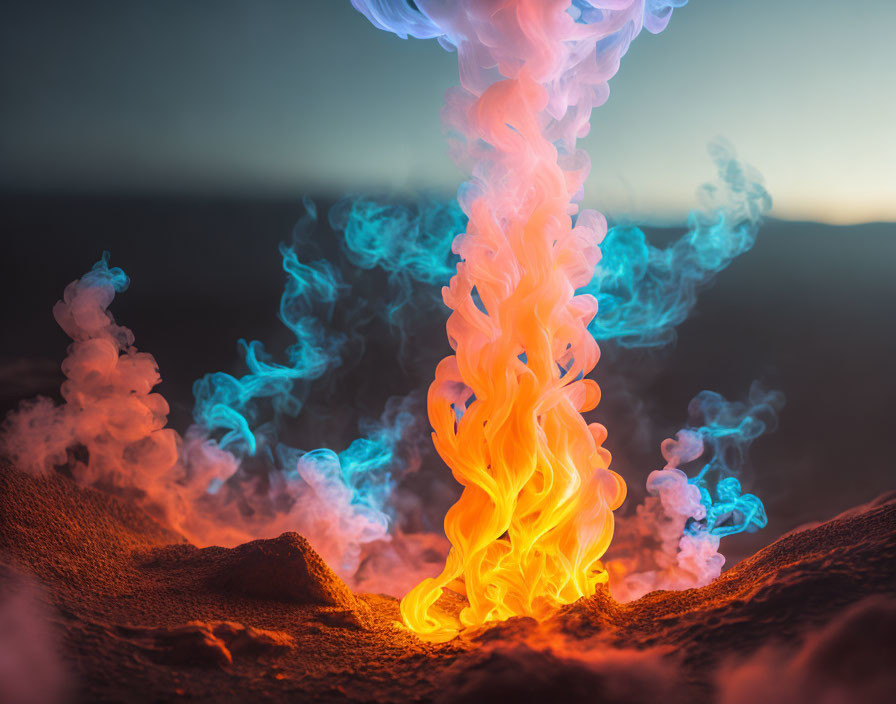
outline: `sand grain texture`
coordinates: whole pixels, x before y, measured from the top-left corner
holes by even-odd
[[[397,601],[380,595],[354,595],[299,534],[290,533],[234,548],[195,548],[126,501],[83,487],[60,475],[32,477],[0,465],[0,562],[42,584],[61,642],[60,647],[78,702],[398,701],[467,701],[740,702],[740,685],[763,668],[785,667],[775,675],[804,692],[805,662],[823,661],[849,633],[856,651],[854,623],[885,622],[896,612],[896,503],[891,495],[828,522],[786,535],[701,590],[652,593],[631,604],[616,603],[605,591],[569,606],[541,625],[525,617],[466,633],[446,645],[425,644],[398,625]],[[869,661],[880,662],[892,646],[894,628],[868,629]],[[873,671],[863,673],[864,698],[893,693],[896,683]],[[821,677],[833,677],[831,688],[849,679],[851,671],[828,667]]]

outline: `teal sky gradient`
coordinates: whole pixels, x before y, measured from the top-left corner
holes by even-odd
[[[455,57],[431,42],[402,40],[374,29],[343,0],[85,0],[8,3],[0,18],[0,187],[16,190],[237,193],[264,196],[429,189],[453,193],[462,176],[447,157],[438,116],[444,90],[457,82]],[[779,218],[845,223],[896,220],[896,3],[885,0],[846,3],[829,0],[690,0],[660,36],[643,34],[633,45],[611,87],[610,101],[594,113],[592,134],[582,142],[594,162],[585,202],[614,216],[666,222],[679,220],[695,203],[694,189],[713,174],[704,146],[716,135],[726,136],[765,177]]]

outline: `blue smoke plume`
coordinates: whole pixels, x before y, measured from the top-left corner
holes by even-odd
[[[125,292],[130,284],[130,279],[121,268],[117,267],[111,268],[109,266],[111,256],[109,251],[103,251],[101,258],[93,266],[91,270],[81,277],[80,281],[82,286],[95,286],[99,287],[110,286],[117,293]]]
[[[353,6],[365,15],[372,24],[379,29],[395,33],[399,37],[406,39],[410,36],[422,39],[440,37],[444,32],[411,2],[390,0],[351,0]]]
[[[411,37],[422,39],[436,38],[443,47],[449,50],[453,48],[456,40],[445,35],[445,30],[430,18],[426,11],[427,7],[434,5],[435,13],[444,12],[437,2],[413,2],[409,0],[351,0],[353,6],[364,15],[378,29],[391,32],[404,39]],[[684,7],[688,0],[647,0],[644,10],[646,27],[653,32],[660,31],[668,21],[674,8]],[[604,15],[604,11],[595,7],[593,2],[586,0],[573,0],[567,11],[577,22],[584,24],[600,22]]]
[[[712,283],[716,275],[753,247],[763,217],[771,208],[771,198],[762,184],[761,175],[738,159],[731,145],[722,139],[712,142],[707,149],[717,169],[718,181],[705,184],[697,191],[701,207],[689,213],[686,231],[678,240],[663,248],[650,244],[643,230],[630,224],[611,227],[601,245],[602,258],[589,285],[579,292],[594,295],[598,300],[598,314],[588,327],[598,341],[613,341],[623,347],[659,347],[675,341],[675,329],[686,319],[696,304],[698,291]],[[466,218],[456,201],[444,202],[424,198],[414,206],[382,203],[366,198],[344,199],[329,214],[333,228],[344,233],[344,245],[353,263],[364,269],[380,267],[387,272],[398,293],[383,313],[405,338],[408,324],[414,322],[423,297],[410,287],[413,280],[434,287],[429,294],[437,298],[441,287],[447,285],[458,259],[451,251],[452,242],[466,227]]]
[[[704,185],[698,192],[703,208],[690,212],[687,231],[681,238],[666,248],[652,246],[641,229],[626,224],[611,228],[601,245],[603,255],[594,277],[585,290],[598,298],[599,312],[588,328],[598,341],[613,340],[622,347],[653,347],[667,344],[675,340],[675,328],[687,318],[696,303],[697,292],[708,284],[737,257],[753,248],[762,217],[771,208],[771,198],[761,184],[761,177],[750,168],[738,161],[731,146],[726,141],[718,140],[710,144],[709,152],[718,170],[719,183]]]
[[[753,441],[765,433],[776,428],[778,415],[784,404],[784,395],[778,391],[765,391],[755,382],[751,387],[746,403],[726,401],[720,394],[710,391],[703,391],[690,403],[689,414],[700,425],[690,425],[681,432],[698,434],[703,443],[704,451],[709,450],[710,458],[688,482],[700,490],[700,503],[706,508],[706,517],[699,520],[691,519],[686,529],[690,533],[706,532],[721,537],[742,532],[753,532],[767,525],[767,517],[761,500],[753,494],[743,494],[738,476],[744,467],[748,450]]]
[[[254,514],[272,513],[281,516],[276,522],[285,526],[283,516],[289,516],[339,572],[350,577],[358,566],[362,545],[385,537],[391,519],[388,501],[398,478],[418,465],[415,433],[420,422],[422,401],[416,394],[390,398],[380,419],[360,419],[360,436],[340,451],[327,448],[305,451],[292,446],[280,436],[301,412],[315,380],[320,380],[342,365],[348,337],[361,335],[357,328],[370,317],[367,300],[352,298],[351,287],[334,264],[324,259],[302,262],[296,249],[316,222],[317,212],[313,202],[305,200],[306,214],[295,227],[293,244],[279,246],[286,280],[279,307],[279,319],[296,339],[285,351],[285,361],[277,361],[260,341],[239,340],[238,346],[248,371],[240,378],[223,372],[209,374],[194,383],[194,418],[204,437],[214,441],[206,454],[223,451],[233,457],[240,468],[224,480],[215,480],[207,487],[210,494],[251,504],[260,470],[271,490],[260,506],[251,506]],[[366,269],[379,264],[376,247],[397,249],[397,240],[390,243],[382,230],[376,242],[351,228],[349,233],[359,252],[353,258]],[[340,331],[333,315],[338,303],[349,308],[348,320]],[[394,272],[400,297],[404,273]],[[420,266],[415,275],[422,276]]]
[[[307,390],[307,384],[340,363],[340,350],[345,338],[343,334],[328,330],[324,323],[332,314],[334,304],[347,288],[329,261],[321,260],[307,264],[300,262],[294,249],[281,243],[282,266],[287,275],[286,284],[280,301],[279,320],[295,334],[296,342],[285,351],[289,363],[277,363],[259,341],[239,340],[238,345],[249,373],[239,378],[223,372],[208,374],[194,384],[194,420],[212,434],[223,433],[218,441],[220,447],[236,454],[254,455],[258,448],[259,434],[274,429],[282,416],[296,417],[303,406],[302,397]],[[296,232],[302,232],[316,220],[316,208],[310,200],[305,200],[306,215],[296,228]],[[260,426],[263,402],[267,402],[273,414],[273,420]]]
[[[346,574],[358,560],[358,545],[384,536],[394,515],[394,491],[399,478],[418,463],[420,449],[407,439],[419,435],[424,416],[420,395],[391,400],[381,420],[360,422],[361,436],[341,451],[322,448],[305,453],[280,440],[281,430],[301,412],[313,381],[327,378],[344,363],[346,340],[363,332],[334,323],[334,308],[348,302],[356,307],[355,323],[381,318],[400,343],[399,358],[404,361],[409,350],[417,355],[441,336],[446,312],[440,293],[453,274],[459,257],[451,250],[454,239],[466,229],[466,218],[457,203],[422,197],[413,202],[391,202],[353,195],[330,208],[329,223],[341,236],[340,245],[348,266],[323,259],[305,262],[296,253],[317,217],[314,205],[306,200],[307,217],[297,225],[292,246],[280,245],[286,279],[278,316],[296,338],[280,363],[257,341],[238,343],[249,372],[240,378],[224,373],[209,374],[194,385],[196,422],[238,459],[258,461],[280,475],[293,496],[309,487],[316,499],[350,513],[355,537],[337,563]],[[718,171],[718,182],[699,189],[701,208],[690,214],[685,234],[665,248],[651,245],[641,229],[626,224],[611,228],[602,244],[603,258],[585,291],[597,297],[600,311],[589,327],[600,341],[613,340],[622,347],[656,347],[674,342],[675,328],[689,316],[699,292],[738,256],[753,247],[761,218],[771,203],[758,175],[738,161],[728,143],[717,141],[709,149]],[[686,532],[717,537],[764,526],[766,518],[759,498],[742,492],[735,474],[743,462],[742,452],[757,435],[756,416],[706,391],[695,400],[693,410],[705,410],[705,423],[696,430],[713,457],[690,482],[705,508],[705,516],[689,519]],[[366,296],[353,294],[353,274],[376,271],[385,275],[386,286]],[[341,521],[336,510],[331,520]],[[774,399],[765,406],[775,409]]]
[[[715,392],[703,391],[689,405],[691,423],[660,446],[667,465],[650,473],[647,480],[648,496],[632,515],[619,517],[607,564],[612,594],[620,601],[631,601],[657,589],[678,590],[704,586],[720,575],[725,559],[718,549],[722,538],[742,532],[752,532],[768,524],[764,508],[757,495],[743,493],[738,477],[745,465],[748,448],[756,438],[775,428],[784,399],[779,391],[765,391],[754,382],[746,403],[729,402]],[[702,457],[706,457],[699,471],[690,479],[682,468]]]
[[[459,258],[452,250],[452,241],[466,229],[466,217],[456,201],[446,201],[422,195],[415,203],[394,203],[377,201],[363,196],[346,197],[330,209],[329,221],[334,230],[343,234],[343,247],[350,262],[361,270],[379,269],[386,272],[391,293],[377,312],[398,334],[401,343],[400,354],[405,357],[411,332],[425,315],[435,314],[437,320],[445,321],[445,310],[441,300],[441,289],[454,273]]]

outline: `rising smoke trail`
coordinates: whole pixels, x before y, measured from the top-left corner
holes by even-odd
[[[676,329],[695,308],[698,292],[712,283],[717,274],[754,246],[761,221],[771,208],[771,199],[760,176],[752,167],[739,160],[731,144],[719,138],[707,147],[718,176],[697,190],[700,207],[689,212],[686,230],[676,241],[664,247],[651,244],[642,228],[629,224],[611,226],[601,244],[601,258],[589,283],[578,291],[596,297],[599,313],[589,322],[589,330],[598,342],[612,341],[622,347],[656,347],[673,343]],[[434,299],[441,303],[440,287],[447,285],[456,267],[457,257],[452,251],[452,242],[467,227],[467,219],[457,202],[444,203],[426,197],[411,206],[362,197],[345,198],[330,213],[331,226],[344,233],[344,244],[353,263],[364,268],[383,267],[398,290],[394,304],[383,309],[389,321],[397,326],[403,341],[413,329],[423,329],[434,312],[429,306]],[[424,284],[425,289],[411,289],[412,281]]]
[[[305,452],[276,441],[278,414],[295,414],[300,408],[293,384],[321,373],[329,358],[321,351],[333,348],[317,322],[302,312],[314,302],[327,302],[336,280],[325,265],[302,265],[291,249],[283,247],[284,266],[289,278],[281,308],[283,322],[300,337],[289,351],[290,366],[274,363],[256,342],[243,344],[250,373],[240,379],[220,374],[199,382],[198,420],[182,439],[167,423],[168,403],[152,389],[161,381],[154,357],[135,348],[133,332],[117,324],[108,309],[116,294],[128,288],[129,280],[121,268],[110,268],[108,252],[84,277],[71,283],[54,309],[55,319],[73,340],[63,365],[62,406],[44,398],[28,401],[5,419],[2,431],[2,450],[24,471],[40,473],[65,465],[78,482],[133,498],[151,513],[198,545],[231,545],[293,529],[305,534],[328,563],[349,579],[361,563],[363,545],[386,539],[390,520],[385,504],[398,474],[415,466],[417,405],[413,397],[390,399],[380,419],[361,422],[361,436],[339,452],[324,448]],[[266,400],[276,420],[262,422],[259,400]]]
[[[415,203],[400,203],[374,200],[368,197],[355,196],[342,199],[329,211],[329,221],[333,229],[343,234],[343,245],[351,263],[363,270],[378,268],[386,272],[394,293],[389,301],[377,311],[400,336],[400,355],[404,361],[414,347],[414,330],[425,328],[427,319],[444,324],[440,291],[455,271],[458,258],[452,251],[451,242],[466,228],[466,218],[456,202],[447,202],[426,196],[419,197]]]
[[[330,224],[343,235],[343,251],[356,269],[385,271],[390,292],[380,301],[361,300],[333,261],[300,258],[296,245],[317,215],[311,202],[290,246],[280,246],[286,282],[279,318],[296,339],[280,360],[259,341],[239,341],[246,374],[211,373],[195,383],[195,421],[182,438],[165,426],[168,407],[153,389],[160,379],[152,356],[135,350],[132,332],[116,324],[107,307],[129,281],[122,270],[109,268],[107,256],[69,288],[53,314],[74,340],[64,365],[63,407],[43,398],[25,404],[4,423],[3,448],[24,468],[39,472],[65,464],[79,481],[136,497],[146,508],[199,545],[238,543],[292,529],[304,533],[329,563],[356,587],[392,593],[433,573],[447,551],[437,534],[404,535],[395,525],[404,498],[395,496],[396,482],[420,462],[417,395],[390,398],[380,419],[360,421],[360,436],[341,449],[299,450],[282,437],[302,411],[312,387],[345,365],[371,316],[382,317],[401,341],[401,361],[417,355],[428,326],[444,321],[438,287],[453,311],[447,330],[456,354],[441,363],[429,399],[437,447],[466,491],[445,522],[454,549],[440,578],[422,583],[402,606],[409,625],[435,639],[450,637],[458,627],[520,613],[540,614],[589,592],[607,578],[600,563],[625,486],[609,469],[602,426],[586,424],[579,413],[597,403],[599,390],[586,376],[598,359],[594,337],[627,347],[666,345],[695,304],[697,291],[754,243],[759,220],[771,203],[757,176],[721,141],[710,146],[720,183],[701,189],[703,208],[691,214],[685,235],[667,248],[654,248],[636,226],[614,226],[597,249],[606,224],[598,214],[585,210],[572,220],[588,168],[586,155],[574,150],[593,106],[606,99],[606,82],[641,25],[658,32],[674,3],[619,2],[603,13],[587,2],[551,3],[461,3],[458,16],[445,16],[437,2],[420,3],[435,20],[410,7],[356,3],[378,24],[410,21],[393,30],[434,37],[460,53],[463,87],[450,93],[445,116],[456,135],[452,153],[474,173],[455,204],[424,198],[413,204],[380,203],[360,196],[345,199],[330,211]],[[639,543],[609,565],[613,592],[624,599],[649,584],[673,588],[692,586],[721,569],[718,537],[761,524],[761,503],[719,472],[715,459],[689,481],[676,469],[697,451],[694,431],[684,430],[662,473],[647,484],[657,499],[639,534],[659,540],[653,528],[663,524],[663,567],[650,566]],[[466,593],[470,605],[459,623],[430,608],[445,585]],[[699,432],[700,447],[721,442],[707,423]],[[334,310],[348,301],[349,317],[334,322]],[[493,59],[509,80],[488,69]]]
[[[622,347],[653,347],[672,343],[675,338],[675,328],[685,320],[696,304],[697,292],[708,284],[737,257],[753,247],[762,218],[771,209],[771,198],[763,186],[761,176],[750,167],[738,160],[731,145],[722,139],[709,144],[709,152],[717,168],[718,179],[701,187],[698,192],[702,207],[691,211],[686,232],[670,246],[661,248],[650,245],[643,231],[638,227],[621,225],[611,228],[601,245],[602,258],[594,277],[584,290],[597,298],[600,312],[591,322],[589,329],[598,341],[613,340]]]
[[[194,384],[194,419],[210,433],[223,432],[218,443],[221,448],[233,451],[239,455],[255,455],[266,431],[275,432],[282,417],[297,417],[303,406],[302,396],[307,392],[308,384],[341,363],[341,351],[345,344],[345,334],[327,329],[324,322],[332,316],[334,304],[348,289],[330,262],[322,260],[305,263],[300,261],[295,250],[281,243],[282,267],[288,278],[280,301],[279,318],[295,337],[296,342],[286,350],[287,363],[276,363],[260,341],[238,341],[248,373],[238,379],[226,373],[208,374]],[[305,200],[306,216],[295,228],[302,232],[316,220],[316,208],[311,201]],[[271,422],[260,425],[261,405],[270,405],[273,418]]]
[[[721,538],[743,532],[752,532],[767,525],[763,504],[754,494],[743,494],[738,476],[745,465],[747,452],[753,441],[765,433],[775,429],[784,398],[780,392],[763,390],[757,383],[751,387],[746,403],[729,402],[715,392],[703,391],[689,405],[690,425],[662,443],[661,450],[667,463],[663,469],[652,471],[647,480],[648,497],[631,518],[617,519],[617,529],[607,567],[610,574],[611,593],[619,601],[631,601],[657,589],[678,590],[704,586],[720,575],[725,559],[718,551]],[[690,479],[681,468],[704,457],[704,465]]]
[[[607,432],[600,424],[586,424],[581,414],[599,403],[599,388],[586,377],[598,361],[598,347],[587,329],[597,310],[595,297],[574,293],[591,281],[607,223],[596,211],[582,211],[572,223],[589,166],[587,155],[575,149],[576,140],[588,132],[591,109],[605,101],[621,57],[640,30],[662,31],[679,0],[614,2],[522,0],[447,2],[422,0],[413,8],[402,2],[352,0],[375,25],[403,36],[437,37],[443,46],[457,50],[462,87],[448,92],[443,118],[453,139],[452,156],[473,175],[458,195],[469,221],[466,231],[453,245],[462,260],[443,297],[452,312],[446,328],[454,354],[440,362],[427,400],[436,448],[465,490],[446,516],[445,526],[452,548],[441,576],[423,581],[402,600],[401,611],[407,625],[427,639],[451,639],[461,627],[522,614],[539,616],[591,593],[608,577],[600,561],[613,533],[613,513],[626,495],[623,480],[609,469],[610,454],[601,446]],[[469,604],[456,619],[433,606],[448,585],[464,593]]]
[[[222,372],[207,375],[194,384],[196,432],[217,441],[202,445],[214,453],[227,452],[241,468],[254,464],[256,472],[238,471],[220,493],[217,485],[212,493],[233,494],[231,501],[245,500],[246,483],[257,479],[259,466],[271,488],[260,496],[273,498],[272,505],[242,521],[254,523],[254,529],[244,539],[279,530],[297,530],[303,533],[339,574],[351,581],[361,562],[363,546],[387,539],[391,520],[389,498],[399,476],[414,471],[419,463],[417,441],[420,402],[414,394],[389,399],[380,420],[361,419],[359,430],[364,434],[339,452],[326,448],[305,451],[292,446],[280,436],[301,411],[312,383],[342,365],[348,335],[361,336],[358,328],[369,315],[360,299],[349,301],[349,314],[340,331],[331,325],[336,304],[350,297],[351,289],[331,262],[323,259],[306,263],[300,260],[295,248],[316,221],[316,206],[306,198],[306,216],[295,226],[293,246],[281,245],[280,250],[287,279],[279,309],[279,318],[296,339],[286,351],[286,363],[278,363],[260,341],[238,341],[248,373],[238,378]]]

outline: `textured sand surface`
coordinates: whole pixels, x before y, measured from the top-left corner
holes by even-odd
[[[378,595],[354,595],[301,537],[294,533],[233,548],[195,548],[122,499],[78,486],[63,476],[34,477],[0,466],[0,563],[0,594],[20,593],[16,585],[35,582],[57,635],[62,670],[76,702],[241,701],[452,701],[747,702],[771,680],[781,683],[762,696],[768,701],[820,701],[815,685],[825,692],[846,692],[838,701],[887,701],[896,691],[896,678],[888,664],[896,661],[896,503],[891,495],[813,527],[789,534],[727,572],[706,588],[681,592],[655,592],[631,604],[619,604],[603,592],[568,607],[543,624],[524,617],[464,634],[449,644],[427,645],[398,625],[397,601]],[[460,598],[444,598],[444,609],[459,608]]]

